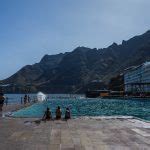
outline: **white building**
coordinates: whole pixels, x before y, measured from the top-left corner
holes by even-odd
[[[131,67],[125,70],[124,76],[125,92],[140,93],[150,93],[150,62],[146,62],[141,65],[137,66],[135,66]]]

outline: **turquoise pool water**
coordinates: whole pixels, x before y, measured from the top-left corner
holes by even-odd
[[[53,99],[46,102],[41,103],[37,103],[29,107],[25,108],[13,113],[13,116],[18,117],[42,117],[47,107],[49,107],[51,110],[53,117],[55,116],[55,110],[57,106],[60,106],[64,115],[65,108],[68,107],[70,108],[72,116],[74,117],[83,116],[115,116],[113,115],[134,116],[142,119],[149,120],[150,120],[150,100],[121,100],[115,99],[111,100],[107,99]]]

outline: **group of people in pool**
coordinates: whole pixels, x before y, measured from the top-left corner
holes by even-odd
[[[52,115],[49,107],[47,107],[47,110],[46,110],[42,119],[43,120],[51,120],[52,119]],[[55,113],[56,117],[54,117],[58,120],[62,118],[62,112],[60,106],[58,106]],[[71,117],[71,113],[69,108],[67,106],[65,113],[65,119],[70,119]]]

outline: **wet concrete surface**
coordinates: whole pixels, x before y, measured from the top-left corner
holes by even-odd
[[[18,118],[4,117],[0,117],[0,150],[150,150],[150,122],[147,122],[130,117],[119,118],[117,117],[84,117],[73,119],[67,121],[63,120],[58,120],[48,121],[44,122],[39,119],[35,118]],[[16,104],[18,105],[14,105],[4,106],[3,113],[10,111],[14,111],[27,106]]]
[[[136,119],[115,119],[107,118],[98,119],[92,118],[83,118],[73,119],[66,121],[62,120],[46,121],[47,122],[40,121],[34,118],[0,118],[0,149],[3,150],[106,150],[129,150],[127,149],[135,150],[142,149],[146,150],[150,149],[150,123],[143,122]]]

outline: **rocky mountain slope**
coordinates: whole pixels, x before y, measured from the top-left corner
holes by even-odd
[[[114,43],[110,46],[106,48],[100,49],[94,49],[83,47],[78,47],[71,52],[63,53],[65,54],[50,55],[46,55],[42,58],[40,62],[33,65],[28,65],[24,67],[16,73],[10,77],[2,81],[1,80],[1,84],[8,84],[10,85],[5,87],[6,92],[34,92],[41,91],[49,93],[70,93],[83,92],[88,86],[91,82],[95,81],[108,83],[111,77],[120,73],[126,68],[133,65],[138,65],[146,61],[150,61],[150,31],[148,31],[142,35],[136,36],[132,38],[127,41],[123,41],[121,45]]]

